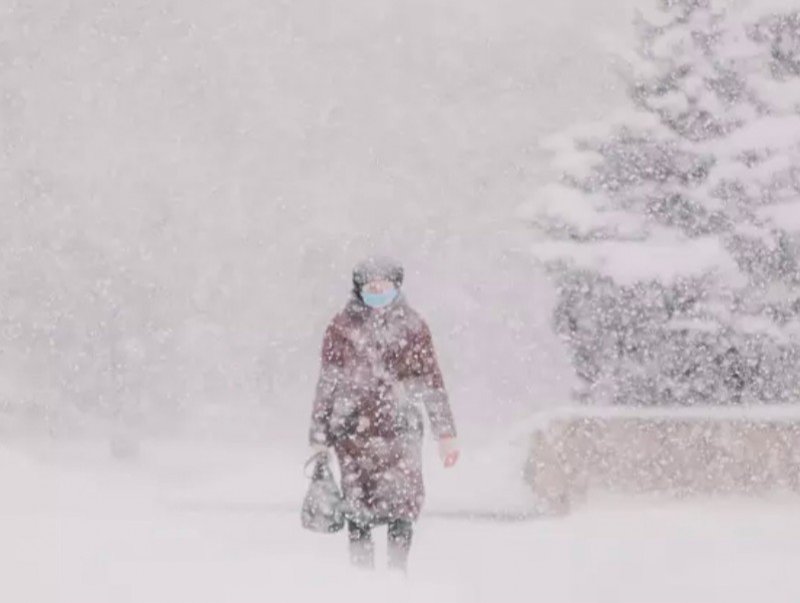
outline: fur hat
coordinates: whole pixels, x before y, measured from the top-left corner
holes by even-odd
[[[358,294],[366,283],[376,280],[387,280],[392,282],[398,289],[402,286],[404,275],[404,270],[400,262],[387,257],[370,257],[358,263],[355,267],[352,274],[354,289]]]

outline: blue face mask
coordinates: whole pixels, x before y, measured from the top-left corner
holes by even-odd
[[[362,299],[366,305],[372,308],[382,308],[392,303],[396,298],[398,294],[397,288],[393,288],[381,293],[371,293],[364,291],[361,294]]]

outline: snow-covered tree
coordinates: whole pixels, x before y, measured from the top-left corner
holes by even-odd
[[[577,395],[591,403],[652,404],[710,404],[793,401],[800,390],[800,140],[800,11],[786,3],[758,3],[725,11],[706,0],[662,0],[657,17],[640,20],[641,42],[629,79],[632,109],[605,123],[575,128],[550,140],[563,181],[543,188],[525,209],[525,217],[544,236],[535,253],[554,269],[560,294],[555,323],[572,352],[576,370],[584,386]]]

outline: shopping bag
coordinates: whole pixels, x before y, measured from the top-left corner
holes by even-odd
[[[328,455],[324,453],[313,456],[308,462],[306,467],[312,467],[309,486],[303,502],[301,516],[303,527],[314,532],[325,533],[335,533],[342,529],[345,523],[343,498],[330,466]]]

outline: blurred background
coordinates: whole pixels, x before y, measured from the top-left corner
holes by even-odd
[[[347,300],[352,264],[367,253],[393,254],[407,265],[407,296],[431,324],[463,436],[479,440],[535,410],[567,401],[573,383],[568,357],[550,327],[554,294],[548,281],[530,262],[526,249],[532,239],[513,213],[550,174],[539,138],[573,122],[599,118],[624,100],[610,51],[633,46],[633,11],[642,0],[589,1],[357,0],[334,4],[317,0],[288,1],[6,0],[0,10],[0,408],[7,431],[44,426],[54,435],[121,428],[138,434],[189,430],[304,441],[324,325]]]

